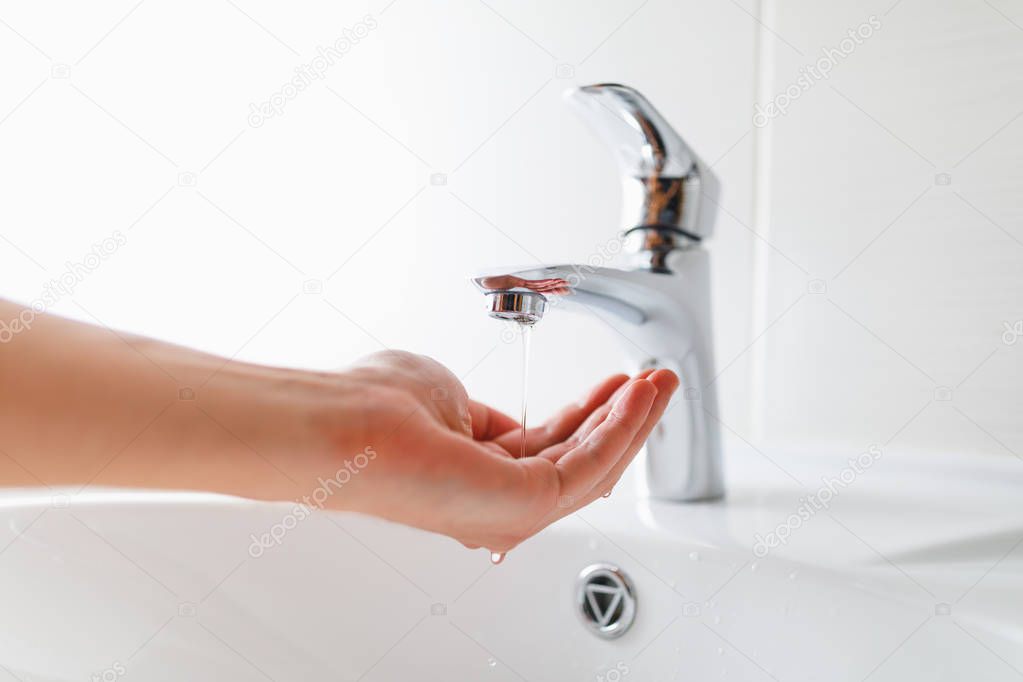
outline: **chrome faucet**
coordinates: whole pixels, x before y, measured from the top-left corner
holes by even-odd
[[[599,84],[571,90],[565,96],[614,152],[623,174],[625,223],[623,250],[633,253],[632,269],[619,269],[592,264],[541,266],[501,270],[477,275],[473,281],[487,297],[490,316],[529,325],[539,322],[547,310],[564,303],[582,306],[602,318],[605,312],[624,324],[611,323],[627,341],[625,348],[637,368],[671,368],[682,380],[677,396],[646,443],[645,486],[651,497],[675,501],[711,500],[724,494],[713,367],[709,281],[709,255],[701,243],[712,231],[718,191],[717,181],[654,107],[636,90],[619,84]],[[701,206],[701,194],[709,196],[714,204]]]

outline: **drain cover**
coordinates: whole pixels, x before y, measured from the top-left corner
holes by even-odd
[[[635,619],[636,603],[635,593],[631,581],[621,569],[611,564],[595,564],[587,567],[579,574],[577,581],[576,599],[578,611],[584,623],[593,633],[602,638],[611,639],[619,637],[627,631]]]

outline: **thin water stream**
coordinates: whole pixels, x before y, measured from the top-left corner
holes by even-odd
[[[521,338],[522,350],[521,418],[520,457],[526,457],[526,452],[527,408],[528,404],[529,371],[531,349],[531,338],[532,330],[535,320],[519,320],[518,324]],[[492,564],[499,564],[505,559],[505,552],[491,552],[490,559]]]
[[[520,323],[521,327],[522,347],[523,351],[522,372],[521,415],[521,428],[520,457],[525,457],[526,453],[527,406],[528,402],[529,370],[532,328],[532,324],[528,324]]]

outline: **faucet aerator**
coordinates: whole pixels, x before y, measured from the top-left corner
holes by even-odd
[[[498,319],[514,321],[522,325],[531,326],[537,323],[543,316],[547,307],[547,300],[542,294],[530,292],[502,291],[488,292],[487,295],[490,316]]]

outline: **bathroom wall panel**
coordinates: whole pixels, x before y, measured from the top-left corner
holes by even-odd
[[[782,318],[763,338],[762,411],[756,418],[763,443],[840,443],[854,449],[882,442],[899,449],[951,450],[995,454],[1023,453],[1023,370],[1015,323],[1023,317],[1023,169],[1018,162],[1023,133],[1023,37],[1007,3],[901,1],[896,3],[774,3],[764,22],[803,51],[801,56],[779,41],[772,41],[769,98],[796,82],[800,68],[822,57],[822,48],[839,48],[847,30],[874,23],[873,33],[836,62],[830,75],[794,96],[786,113],[769,121],[770,158],[761,180],[770,202],[768,232],[777,251],[770,254],[765,318]]]

